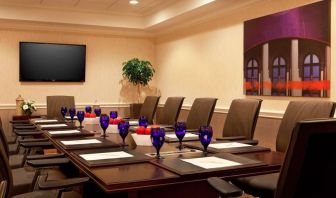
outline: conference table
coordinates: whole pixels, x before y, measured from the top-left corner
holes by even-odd
[[[237,149],[224,151],[212,149],[205,155],[198,147],[199,142],[185,142],[185,147],[181,152],[177,147],[178,143],[174,142],[165,142],[160,151],[162,156],[160,159],[155,158],[155,148],[151,146],[137,146],[129,133],[126,139],[126,146],[123,146],[121,137],[117,133],[109,134],[107,138],[100,137],[101,130],[100,126],[95,124],[85,126],[85,128],[79,130],[81,135],[57,135],[51,131],[60,129],[44,129],[45,134],[59,152],[63,153],[69,158],[73,165],[78,171],[80,176],[86,176],[90,177],[90,181],[84,185],[82,190],[85,197],[169,197],[218,197],[217,195],[206,182],[207,178],[215,176],[228,180],[246,176],[250,176],[269,173],[278,172],[284,159],[284,155],[282,153],[271,151],[262,147],[255,146],[251,147],[256,149],[238,151]],[[230,166],[209,168],[201,167],[190,161],[196,159],[204,159],[205,156],[207,159],[226,160],[237,163]],[[94,159],[89,157],[97,157],[96,153],[115,153],[116,151],[122,155],[130,155],[123,158],[110,158]],[[82,144],[69,144],[78,141],[82,141]],[[63,130],[72,130],[68,128]]]

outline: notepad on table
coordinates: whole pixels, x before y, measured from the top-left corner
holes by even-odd
[[[49,133],[53,135],[60,134],[69,134],[80,133],[80,131],[78,130],[67,130],[65,131],[49,131]]]
[[[136,120],[132,120],[134,121],[129,121],[129,123],[131,126],[138,125],[138,121]]]
[[[66,119],[71,119],[71,117],[69,116],[65,116]],[[74,116],[74,119],[77,119],[77,116]]]
[[[58,122],[58,120],[54,119],[50,120],[52,119],[46,120],[41,120],[43,119],[39,120],[36,120],[33,122],[38,123],[45,123],[54,122]]]
[[[47,125],[40,125],[41,128],[52,128],[65,127],[69,125],[64,124],[49,124]]]
[[[219,143],[211,144],[207,147],[209,147],[217,149],[235,148],[242,147],[247,147],[252,146],[252,145],[236,142],[229,142],[225,143]]]
[[[199,136],[196,135],[191,133],[186,133],[184,137],[185,138],[191,138],[195,137],[195,138]],[[167,134],[166,137],[171,138],[177,138],[175,134]]]
[[[74,145],[89,144],[97,144],[102,143],[102,142],[96,139],[90,139],[86,140],[75,140],[61,141],[59,141],[65,145]]]
[[[205,169],[220,168],[228,167],[233,166],[241,165],[240,163],[224,159],[212,156],[210,157],[206,157],[187,159],[181,159],[181,160],[194,165]]]
[[[134,156],[126,152],[122,151],[118,151],[116,152],[105,152],[101,153],[83,154],[79,155],[84,159],[88,161],[99,160],[109,159],[113,159],[126,158],[132,157]]]

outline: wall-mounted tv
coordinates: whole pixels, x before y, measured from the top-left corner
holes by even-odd
[[[20,62],[19,77],[20,81],[41,81],[64,82],[85,82],[86,45],[65,44],[47,43],[25,42],[20,42]]]

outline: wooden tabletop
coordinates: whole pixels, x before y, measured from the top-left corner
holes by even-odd
[[[206,184],[207,177],[216,176],[226,179],[231,179],[241,177],[275,172],[279,171],[284,157],[282,153],[267,151],[247,153],[236,155],[225,153],[209,154],[208,156],[228,157],[230,159],[238,159],[243,161],[246,165],[233,168],[208,169],[205,171],[198,171],[192,167],[182,167],[186,164],[181,163],[180,159],[193,157],[200,157],[204,155],[203,152],[194,152],[187,148],[185,153],[178,153],[177,143],[165,143],[160,151],[162,154],[167,153],[169,154],[158,161],[156,158],[151,157],[147,160],[140,160],[133,163],[111,163],[111,165],[105,164],[101,166],[90,166],[78,157],[78,152],[73,149],[68,149],[60,144],[60,138],[52,137],[48,136],[58,150],[64,153],[81,172],[91,178],[93,183],[107,196],[125,192],[128,197],[170,197],[175,196],[180,197],[184,197],[188,195],[190,186],[199,186],[201,189],[190,189],[196,192],[200,190],[199,194],[193,197],[199,197],[206,188],[206,197],[216,196]],[[138,153],[146,154],[155,153],[155,149],[151,146],[136,146],[131,136],[129,134],[126,139],[127,146],[124,151],[131,150]],[[122,143],[122,140],[118,134],[108,134],[107,140],[116,143]],[[85,128],[92,132],[96,132],[95,138],[100,136],[100,126],[90,126]],[[87,150],[100,148],[95,146],[94,148],[84,147],[79,148],[81,152]],[[175,192],[178,186],[179,192]],[[91,137],[81,137],[84,138],[93,138]],[[63,140],[69,138],[61,138]]]

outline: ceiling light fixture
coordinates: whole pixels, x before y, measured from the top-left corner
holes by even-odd
[[[139,1],[137,0],[130,0],[129,2],[130,4],[135,5],[139,3]]]

